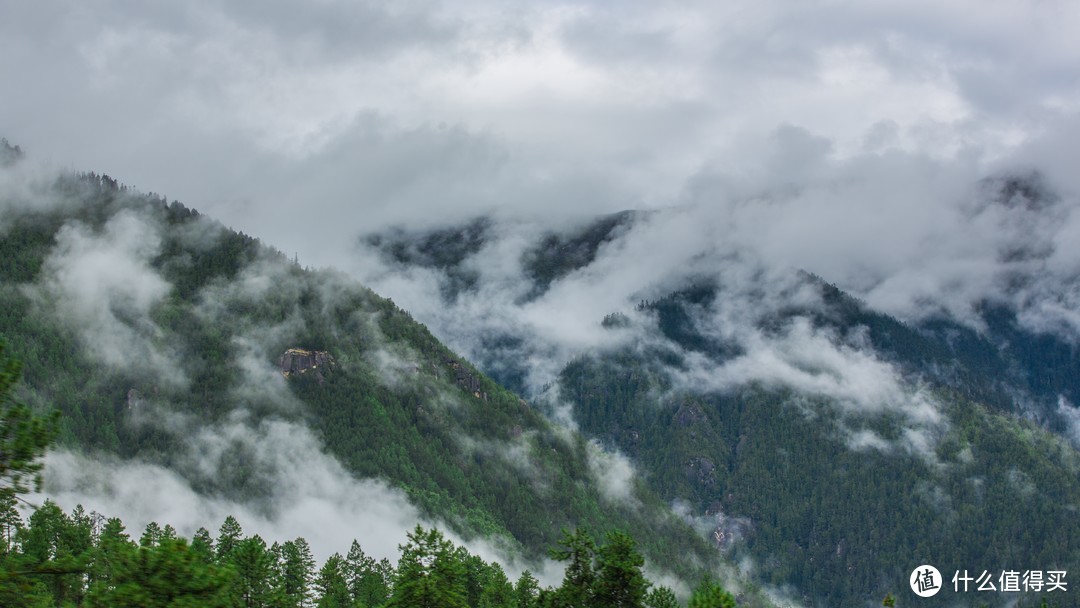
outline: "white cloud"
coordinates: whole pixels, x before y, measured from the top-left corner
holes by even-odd
[[[99,234],[82,223],[74,222],[64,226],[57,235],[56,245],[45,262],[40,287],[27,287],[28,292],[55,313],[56,317],[75,331],[86,353],[98,364],[136,374],[152,374],[154,379],[181,386],[186,383],[185,374],[150,314],[170,293],[172,287],[149,264],[158,253],[162,242],[157,227],[135,212],[123,211],[110,218]]]
[[[633,495],[634,484],[637,474],[631,461],[622,452],[606,450],[594,440],[586,443],[589,471],[602,494],[607,500],[617,504],[636,506],[640,504]]]
[[[283,422],[273,422],[254,427],[238,421],[219,429],[202,429],[191,439],[189,456],[200,461],[198,469],[188,469],[188,474],[219,476],[222,455],[231,447],[250,451],[257,471],[274,490],[269,500],[248,500],[200,493],[178,472],[151,463],[103,457],[90,458],[74,452],[58,451],[47,456],[44,493],[32,500],[50,497],[67,510],[78,504],[109,517],[119,517],[136,536],[149,521],[172,525],[182,534],[189,536],[199,527],[205,527],[215,533],[227,514],[237,518],[247,534],[259,534],[269,542],[305,537],[321,561],[334,552],[347,552],[352,538],[359,540],[367,553],[396,560],[397,546],[417,523],[429,525],[402,492],[379,480],[359,480],[351,476],[335,459],[323,453],[307,428]]]

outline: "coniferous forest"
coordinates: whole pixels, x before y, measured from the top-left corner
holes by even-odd
[[[51,203],[10,215],[1,239],[0,331],[13,362],[5,375],[5,436],[15,448],[3,450],[11,485],[4,499],[3,605],[54,606],[468,606],[673,605],[675,595],[666,587],[650,585],[642,573],[645,556],[687,580],[706,580],[709,545],[644,486],[631,486],[626,497],[612,500],[597,489],[589,463],[596,446],[552,426],[544,416],[438,343],[427,330],[390,302],[327,271],[310,271],[250,237],[227,230],[173,201],[132,191],[108,176],[64,175],[35,193]],[[166,465],[180,465],[197,418],[208,424],[234,424],[237,411],[268,424],[311,426],[321,444],[355,475],[391,480],[426,517],[447,521],[464,537],[501,537],[530,560],[557,558],[568,562],[565,583],[545,589],[529,573],[512,583],[499,565],[471,555],[434,529],[417,528],[401,541],[398,564],[366,558],[359,547],[316,564],[305,539],[275,543],[243,534],[239,522],[230,517],[214,536],[204,529],[185,539],[167,521],[129,532],[121,520],[70,505],[28,503],[18,496],[33,487],[45,446],[95,450]],[[58,294],[60,242],[138,237],[148,230],[155,245],[137,254],[168,287],[148,309],[123,298],[105,303],[115,326],[92,337],[65,321]],[[198,492],[255,502],[274,491],[256,456],[235,445],[209,476],[188,471]],[[322,369],[282,367],[285,352],[326,352]],[[259,392],[245,370],[251,351],[270,390]],[[702,583],[700,593],[731,601],[712,583]],[[272,284],[236,289],[268,274]],[[520,483],[523,465],[534,482]],[[168,352],[168,360],[154,361],[154,352]],[[256,336],[267,325],[282,330]],[[750,588],[746,597],[766,605]]]
[[[809,326],[859,334],[920,385],[947,418],[920,427],[888,410],[869,415],[838,410],[828,399],[758,382],[732,390],[687,390],[678,376],[705,360],[718,367],[743,353],[701,327],[700,312],[723,297],[723,286],[702,282],[597,321],[605,332],[638,331],[643,338],[627,347],[574,357],[558,374],[559,401],[526,402],[452,351],[399,307],[337,272],[314,269],[161,196],[133,191],[106,175],[66,174],[11,194],[0,238],[0,335],[5,343],[3,455],[3,555],[0,605],[55,606],[652,606],[772,606],[791,602],[835,606],[877,604],[907,584],[898,566],[932,554],[945,563],[1072,570],[1080,551],[1072,506],[1080,502],[1076,452],[1060,437],[1010,411],[1010,388],[1029,365],[1049,372],[1029,379],[1033,394],[1069,392],[1074,361],[1068,350],[1012,339],[1020,356],[987,347],[986,339],[947,325],[915,329],[873,312],[810,274],[797,279],[825,303],[820,308],[775,310],[759,322],[777,334]],[[415,528],[402,534],[397,562],[365,556],[364,538],[318,562],[305,538],[269,540],[245,533],[236,518],[183,535],[165,520],[134,531],[113,515],[43,500],[27,503],[46,448],[104,454],[175,470],[196,493],[272,509],[280,478],[259,445],[285,449],[295,459],[333,457],[341,479],[380,479],[417,509]],[[537,279],[537,293],[592,257],[632,216],[619,214],[572,238],[547,236],[523,262]],[[527,572],[511,578],[500,564],[469,553],[468,539],[493,539],[529,564],[555,559],[563,570],[561,583],[543,584]],[[445,254],[444,248],[395,240],[398,256]],[[469,284],[449,261],[448,299]],[[579,431],[556,423],[558,404],[570,407]],[[1035,607],[1044,598],[1030,594],[992,598]],[[629,475],[615,454],[623,454],[645,475]],[[469,234],[483,239],[483,223]]]

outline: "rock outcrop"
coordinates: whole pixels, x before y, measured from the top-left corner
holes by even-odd
[[[281,357],[279,361],[280,372],[287,378],[294,374],[304,374],[313,370],[322,379],[321,371],[329,370],[336,364],[333,358],[327,351],[313,351],[296,348],[289,348]]]
[[[455,383],[466,392],[471,394],[477,399],[484,401],[488,401],[488,396],[487,392],[482,390],[482,386],[479,377],[455,359],[448,359],[447,362],[454,375]]]

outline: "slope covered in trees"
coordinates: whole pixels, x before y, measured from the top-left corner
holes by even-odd
[[[172,468],[200,492],[233,500],[270,501],[276,489],[252,447],[239,441],[214,451],[212,467],[199,460],[207,445],[195,445],[204,430],[243,422],[252,426],[277,421],[313,429],[320,444],[354,476],[380,478],[403,490],[425,517],[448,522],[462,536],[498,536],[533,560],[558,541],[559,529],[583,526],[604,534],[616,528],[633,529],[643,552],[666,570],[693,577],[716,558],[707,543],[650,491],[634,481],[617,497],[604,490],[595,447],[577,434],[555,427],[530,405],[499,386],[438,342],[426,329],[393,304],[334,272],[308,270],[250,237],[226,229],[178,203],[128,190],[110,177],[91,174],[7,185],[0,234],[0,335],[25,365],[20,397],[39,411],[58,410],[62,448],[100,451]],[[277,366],[290,347],[328,353],[331,364],[285,377]]]
[[[996,381],[975,363],[974,348],[953,350],[895,320],[866,310],[854,300],[808,276],[812,289],[822,289],[828,307],[786,310],[763,321],[766,332],[787,336],[802,323],[839,336],[857,330],[863,343],[906,374],[910,384],[894,386],[918,405],[931,404],[941,418],[919,421],[905,406],[875,408],[875,404],[841,404],[842,397],[799,390],[765,378],[725,388],[686,381],[690,368],[704,366],[718,375],[747,354],[743,347],[705,329],[704,312],[723,289],[703,284],[640,306],[643,338],[631,348],[579,357],[563,370],[558,384],[584,431],[630,455],[650,476],[651,487],[668,500],[688,500],[693,511],[709,515],[720,543],[737,558],[751,558],[764,582],[796,587],[805,603],[821,606],[854,605],[858,600],[905,588],[912,567],[930,561],[943,570],[1048,569],[1072,571],[1080,564],[1080,523],[1074,515],[1080,496],[1080,460],[1074,447],[1030,420],[1018,418],[1001,395],[1006,379]],[[824,363],[806,360],[812,378],[835,373]],[[1003,594],[978,598],[980,602],[1006,603],[1016,598]],[[955,595],[922,600],[923,605],[950,605]],[[844,365],[867,364],[853,355]]]

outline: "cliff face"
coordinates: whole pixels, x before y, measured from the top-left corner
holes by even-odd
[[[290,347],[280,358],[279,365],[281,373],[286,377],[296,374],[302,374],[312,370],[321,377],[319,369],[328,369],[336,363],[333,358],[327,351],[312,351]]]

